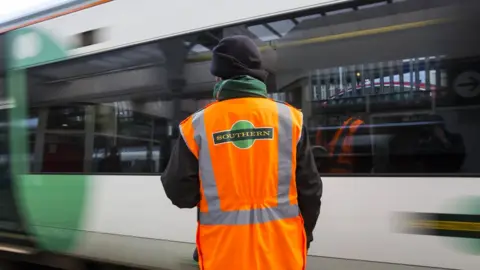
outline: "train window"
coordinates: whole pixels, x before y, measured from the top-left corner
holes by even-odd
[[[370,175],[391,174],[479,173],[475,162],[480,151],[480,127],[474,119],[480,116],[480,38],[475,31],[477,2],[468,0],[450,1],[415,0],[411,1],[368,1],[349,1],[300,12],[287,14],[237,25],[203,31],[30,69],[28,73],[30,104],[39,110],[35,144],[35,162],[41,164],[47,153],[60,153],[62,148],[84,158],[71,166],[64,166],[73,173],[159,174],[165,169],[174,143],[178,136],[178,123],[187,116],[211,102],[215,79],[209,72],[211,49],[224,37],[241,34],[251,37],[261,49],[263,65],[269,74],[266,82],[270,97],[285,101],[302,110],[318,167],[323,174]],[[45,172],[44,165],[37,165],[37,172]]]
[[[168,109],[172,102],[161,100],[150,100],[136,100],[136,102],[118,102],[97,104],[95,112],[95,129],[93,163],[93,171],[101,173],[160,173],[166,166],[165,161],[168,161],[170,138],[173,134],[169,134],[168,130],[171,126]]]
[[[49,130],[84,130],[85,126],[85,107],[72,105],[73,106],[50,107],[48,111],[47,124],[46,128]]]
[[[480,157],[480,144],[477,139],[480,134],[480,127],[475,119],[480,118],[480,38],[475,33],[475,25],[479,24],[473,12],[479,5],[473,1],[461,1],[457,3],[446,1],[421,1],[378,1],[366,7],[359,1],[352,1],[305,12],[301,14],[289,14],[279,17],[227,28],[223,31],[228,35],[241,33],[251,36],[262,49],[266,68],[274,79],[271,94],[283,94],[286,101],[302,109],[318,167],[322,174],[360,175],[439,174],[451,173],[458,174],[480,173],[476,162]]]
[[[85,135],[81,134],[64,134],[55,133],[51,134],[46,134],[43,139],[44,139],[43,146],[44,146],[42,160],[43,163],[40,172],[45,173],[82,173],[84,170],[84,161],[85,149],[84,147]]]
[[[33,171],[37,173],[105,174],[160,174],[167,165],[171,143],[175,134],[172,130],[172,101],[154,94],[142,92],[135,88],[129,89],[127,84],[123,84],[128,92],[118,95],[114,92],[119,85],[108,84],[111,78],[105,78],[97,74],[84,74],[89,81],[74,81],[65,85],[65,81],[78,74],[68,74],[69,77],[53,78],[60,82],[47,84],[50,88],[43,88],[43,94],[37,94],[30,90],[30,96],[31,104],[40,112],[36,121],[38,128],[33,131],[35,140],[31,148],[35,150],[34,157]],[[29,80],[40,84],[52,79],[47,71],[55,72],[56,68],[52,66],[48,66],[29,70]],[[99,83],[98,79],[106,83],[107,89],[99,89],[97,93],[87,92],[79,94],[76,89],[86,83]],[[68,87],[60,98],[55,98],[55,94],[62,90],[64,86]],[[60,69],[68,69],[61,65],[68,65],[67,61],[60,64]],[[103,95],[110,90],[114,93],[107,96]],[[88,70],[88,63],[82,62]],[[34,84],[30,89],[36,89]]]
[[[32,171],[38,173],[105,174],[160,174],[167,166],[172,146],[179,134],[178,123],[185,117],[209,102],[203,100],[206,93],[189,91],[181,70],[184,59],[188,52],[187,47],[179,49],[178,45],[185,46],[182,38],[152,43],[58,63],[28,69],[29,100],[32,109],[38,111],[37,126],[32,136],[35,140],[31,148],[34,152]]]

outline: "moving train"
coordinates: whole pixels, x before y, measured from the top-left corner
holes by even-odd
[[[265,68],[269,73],[267,85],[271,97],[288,102],[302,110],[324,184],[322,208],[309,252],[308,269],[435,269],[439,268],[477,270],[480,263],[480,141],[480,37],[477,33],[479,2],[474,0],[366,0],[237,1],[233,3],[212,0],[194,1],[178,0],[174,2],[118,0],[114,1],[71,1],[61,6],[0,25],[0,265],[14,269],[21,262],[46,264],[71,270],[74,264],[88,263],[88,269],[105,264],[127,265],[140,268],[195,269],[191,254],[195,246],[196,210],[177,210],[165,196],[160,179],[168,162],[170,149],[178,136],[178,122],[210,102],[215,79],[209,74],[210,52],[222,37],[241,34],[251,37],[260,47]],[[354,153],[353,157],[369,157],[360,169],[342,175],[328,172],[328,142],[347,117],[360,117],[365,123],[359,142],[368,152]]]

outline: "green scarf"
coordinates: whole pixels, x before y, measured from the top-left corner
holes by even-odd
[[[213,94],[213,98],[214,98],[220,101],[221,100],[244,97],[267,97],[267,89],[266,84],[261,81],[250,76],[244,75],[246,76],[237,76],[230,79],[220,81],[215,85]]]

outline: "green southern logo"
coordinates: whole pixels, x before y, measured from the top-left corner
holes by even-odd
[[[232,125],[231,130],[222,131],[213,133],[214,145],[222,144],[227,143],[231,143],[235,146],[241,149],[248,149],[253,145],[256,140],[273,140],[273,127],[265,127],[257,128],[250,122],[245,120],[241,120]]]

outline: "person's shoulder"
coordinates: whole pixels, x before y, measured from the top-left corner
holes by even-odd
[[[293,115],[292,121],[293,120],[296,126],[297,124],[302,130],[304,127],[303,118],[303,114],[301,110],[286,102],[287,101],[283,101],[271,99],[269,99],[278,104],[286,105],[285,106],[290,109],[290,114],[289,112],[288,116],[290,119]]]
[[[204,111],[212,107],[212,105],[216,104],[217,103],[216,101],[211,103],[210,103],[206,105],[202,108],[198,109],[198,110],[191,114],[183,120],[180,122],[180,126],[181,125],[197,116],[201,114],[203,114]]]
[[[277,103],[285,105],[290,108],[298,112],[302,113],[301,109],[299,109],[297,108],[285,101],[278,100],[272,99],[268,99],[270,100]]]

